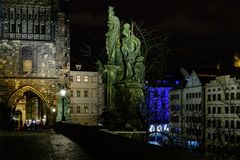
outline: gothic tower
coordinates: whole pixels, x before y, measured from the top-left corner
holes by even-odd
[[[44,123],[44,125],[51,125],[56,121],[57,115],[62,114],[60,96],[59,92],[61,88],[68,89],[68,79],[70,67],[69,21],[68,16],[60,8],[61,1],[55,0],[1,0],[0,3],[0,99],[1,107],[5,106],[11,109],[11,118],[17,121],[23,121],[23,123],[33,121]],[[67,113],[67,108],[64,112]]]

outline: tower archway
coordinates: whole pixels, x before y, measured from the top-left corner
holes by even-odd
[[[40,98],[41,98],[42,101],[46,103],[46,104],[48,108],[48,104],[46,99],[41,92],[31,86],[24,86],[20,88],[14,92],[8,100],[7,105],[7,106],[12,107],[16,105],[20,99],[19,99],[23,94],[24,93],[28,91],[30,91],[34,93]]]
[[[21,111],[22,113],[22,117],[23,125],[25,122],[28,126],[29,125],[33,122],[44,126],[48,126],[54,122],[50,122],[52,119],[49,110],[49,105],[47,100],[44,95],[40,91],[36,89],[31,86],[23,86],[15,91],[10,97],[7,102],[7,106],[11,108],[13,118],[15,118],[17,111]]]

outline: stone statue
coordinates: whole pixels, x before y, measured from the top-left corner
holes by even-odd
[[[116,58],[116,46],[119,44],[120,40],[120,22],[118,17],[114,15],[114,10],[113,12],[114,7],[109,6],[108,15],[108,32],[106,34],[106,48],[108,56],[108,64],[115,64]]]
[[[134,70],[134,65],[136,58],[136,57],[140,56],[140,41],[133,33],[133,25],[131,29],[130,26],[131,28],[130,24],[126,23],[125,23],[123,27],[122,36],[123,34],[121,49],[122,55],[123,53],[124,65],[124,77],[123,79],[127,80],[131,80],[135,79]]]
[[[144,80],[145,76],[144,78],[145,73],[145,69],[144,58],[143,56],[138,56],[136,59],[135,63],[134,64],[134,71],[135,79],[137,83],[144,83]]]
[[[137,128],[140,126],[139,109],[138,111],[139,106],[143,101],[144,97],[143,86],[145,71],[144,58],[141,54],[140,50],[141,44],[140,40],[134,35],[133,30],[133,24],[131,25],[128,23],[121,25],[118,17],[114,15],[114,8],[109,6],[108,13],[108,31],[106,34],[106,50],[108,58],[107,60],[107,64],[103,64],[99,61],[97,61],[98,70],[101,74],[103,78],[105,87],[106,95],[105,103],[107,110],[115,116],[115,120],[113,120],[116,125],[120,125],[129,126],[133,128]]]

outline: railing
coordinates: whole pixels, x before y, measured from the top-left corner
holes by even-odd
[[[103,131],[99,130],[100,128],[98,127],[84,126],[76,124],[64,123],[56,123],[54,129],[56,133],[60,133],[66,136],[82,146],[82,147],[86,149],[92,159],[117,160],[135,159],[148,160],[163,160],[167,159],[174,160],[199,160],[202,158],[197,157],[186,151],[182,149],[178,148],[165,148],[150,144],[142,141],[138,141],[134,139],[130,139],[122,136],[113,134]]]

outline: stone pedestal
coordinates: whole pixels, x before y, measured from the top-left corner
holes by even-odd
[[[106,92],[107,98],[106,100],[107,104],[107,108],[114,108],[115,106],[115,92],[114,83],[116,82],[117,72],[117,71],[120,67],[121,66],[111,65],[105,65],[107,72],[107,81]]]
[[[144,98],[143,88],[143,84],[137,83],[122,82],[122,83],[115,84],[117,90],[116,99],[116,103],[121,109],[123,118],[125,122],[125,127],[128,128],[137,129],[141,127],[142,125],[140,118],[139,108],[141,103],[143,102]]]

